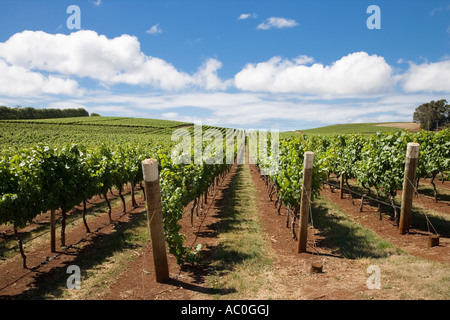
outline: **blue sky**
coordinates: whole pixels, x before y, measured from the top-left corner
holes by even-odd
[[[338,123],[367,122],[411,121],[413,110],[419,105],[434,99],[450,99],[450,1],[266,1],[262,0],[232,1],[129,1],[107,0],[68,1],[54,0],[38,1],[2,0],[0,15],[0,105],[44,107],[84,107],[90,112],[97,112],[103,115],[160,118],[239,128],[261,128],[287,130],[302,129]],[[66,12],[70,4],[80,7],[81,30],[68,29],[67,20],[71,15]],[[365,23],[372,14],[365,11],[371,4],[380,7],[381,29],[369,29]]]

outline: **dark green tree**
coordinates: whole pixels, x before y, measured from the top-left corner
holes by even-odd
[[[73,109],[37,109],[30,107],[22,108],[20,105],[14,108],[10,108],[5,106],[0,106],[0,120],[23,119],[46,119],[57,118],[80,117],[89,117],[89,112],[83,108]]]
[[[413,121],[420,121],[421,129],[428,130],[433,130],[438,126],[442,126],[450,121],[450,106],[445,99],[443,99],[436,101],[432,100],[431,102],[422,104],[416,108],[413,117]]]

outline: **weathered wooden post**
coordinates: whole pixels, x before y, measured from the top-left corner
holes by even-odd
[[[407,143],[407,151],[405,167],[404,176],[403,188],[402,193],[402,199],[400,216],[399,227],[399,234],[403,235],[408,232],[411,221],[411,214],[412,204],[414,193],[414,185],[417,166],[419,153],[419,143]]]
[[[345,175],[341,174],[339,179],[340,191],[340,199],[344,199],[344,193],[343,186],[344,180],[344,176]]]
[[[310,207],[311,192],[312,184],[312,175],[314,156],[314,152],[306,151],[304,157],[304,164],[303,175],[302,192],[300,210],[299,232],[298,243],[298,253],[306,252],[307,239],[308,227],[308,215]]]
[[[169,278],[169,273],[164,234],[162,211],[160,186],[159,181],[158,162],[154,159],[147,159],[142,161],[143,174],[144,180],[146,205],[148,222],[151,235],[151,239],[153,252],[156,280],[158,282],[166,282]]]

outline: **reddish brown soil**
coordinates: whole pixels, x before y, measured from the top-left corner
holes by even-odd
[[[450,215],[450,201],[444,199],[450,199],[449,196],[438,195],[438,201],[436,202],[433,196],[429,196],[419,192],[419,195],[413,198],[413,204],[419,207],[430,210],[436,213],[444,215]],[[401,199],[402,195],[402,191],[401,190],[397,192],[396,198]]]
[[[286,228],[286,208],[282,207],[280,216],[268,196],[267,188],[254,165],[250,165],[252,179],[256,192],[256,200],[261,216],[267,243],[270,243],[274,259],[273,267],[266,273],[273,287],[273,292],[262,292],[255,298],[264,299],[270,298],[295,299],[359,299],[375,294],[366,287],[367,275],[361,261],[343,258],[327,246],[317,246],[317,243],[327,243],[320,231],[310,228],[308,239],[308,253],[297,254],[297,242],[293,240],[290,230]],[[166,300],[213,299],[217,294],[226,300],[228,294],[226,290],[213,288],[205,280],[209,271],[208,267],[179,267],[174,257],[168,253],[170,280],[166,283],[157,283],[155,279],[151,245],[132,260],[105,293],[97,299],[139,299]],[[40,266],[36,271],[23,270],[20,255],[0,267],[0,299],[21,298],[22,293],[45,282],[55,270],[60,270],[72,262],[86,250],[95,250],[95,245],[105,236],[115,231],[115,225],[108,224],[107,214],[89,220],[89,225],[93,233],[87,236],[82,224],[66,233],[67,244],[78,244],[54,255],[50,254],[48,241],[44,243],[35,251],[27,253],[29,267]],[[324,197],[337,205],[355,219],[395,245],[411,254],[446,263],[450,262],[449,239],[441,237],[441,246],[432,248],[427,248],[427,234],[423,230],[411,229],[411,233],[405,236],[398,235],[397,229],[387,217],[380,221],[375,207],[365,206],[363,213],[359,213],[359,199],[354,206],[350,199],[339,199],[339,192],[331,193],[329,188],[325,187],[322,193]],[[218,224],[220,223],[230,186],[236,174],[236,166],[234,166],[223,182],[209,195],[208,202],[200,212],[200,216],[194,216],[194,226],[190,225],[190,211],[192,203],[185,209],[185,217],[181,220],[182,232],[186,234],[186,244],[194,246],[200,242],[204,248],[205,260],[218,243]],[[122,210],[120,206],[112,212],[116,223],[130,221],[136,215],[145,213],[143,207],[132,210],[120,218]],[[322,263],[324,273],[312,274],[310,269],[313,263]],[[52,259],[46,263],[42,264],[47,257]],[[131,208],[131,204],[127,203],[127,208]],[[137,203],[143,202],[141,197]],[[99,199],[90,201],[96,203]]]
[[[180,267],[172,255],[168,254],[170,280],[165,283],[159,283],[155,280],[152,249],[150,245],[124,270],[117,280],[101,298],[109,300],[129,299],[136,300],[169,300],[210,299],[216,294],[225,293],[220,290],[209,287],[204,278],[208,273],[208,267]],[[184,216],[180,223],[182,227],[181,232],[186,235],[185,245],[194,247],[199,243],[203,245],[202,253],[207,257],[218,243],[218,226],[229,190],[238,169],[234,165],[230,172],[214,191],[209,194],[208,201],[200,211],[198,217],[194,212],[194,222],[192,227],[190,216],[193,202],[186,208]]]
[[[19,230],[19,234],[23,233],[27,233],[37,229],[42,225],[50,224],[50,211],[38,215],[35,219],[34,218],[32,223],[28,224],[26,227]],[[0,225],[0,240],[8,238],[15,236],[14,235],[13,227],[10,225]],[[98,204],[106,203],[104,199],[98,196],[95,196],[87,201],[87,210]],[[112,195],[109,191],[107,195],[109,200],[113,200],[119,192],[115,190]],[[123,188],[123,194],[125,195],[131,191],[131,187],[127,185],[127,186]],[[82,205],[80,205],[75,207],[71,212],[82,211]],[[61,217],[60,211],[56,211],[56,217],[57,219]]]
[[[435,200],[430,179],[421,179],[419,186],[419,194],[414,197],[413,201],[415,205],[434,211],[438,213],[446,214],[450,214],[450,196],[446,190],[450,190],[450,181],[444,181],[444,183],[436,180],[435,183],[437,187],[437,203]],[[350,186],[358,185],[357,181],[354,179],[349,179]],[[402,190],[398,190],[396,197],[397,199],[401,199],[402,194]],[[338,185],[338,182],[334,182],[335,185]],[[355,197],[359,198],[358,196]]]
[[[439,196],[439,189],[450,190],[450,181],[446,180],[443,181],[439,179],[435,179],[434,182],[435,186],[436,185],[438,193],[438,198]],[[427,179],[420,179],[420,185],[423,186],[427,186],[428,188],[432,188],[431,179],[429,178],[425,178]],[[448,179],[447,175],[446,178],[447,179]]]
[[[256,200],[263,224],[263,230],[273,252],[274,260],[273,267],[267,271],[267,276],[270,280],[274,292],[262,291],[256,296],[250,298],[263,299],[271,298],[278,299],[359,299],[371,295],[365,284],[367,276],[362,269],[361,264],[349,259],[344,259],[327,247],[318,247],[314,245],[318,242],[325,240],[319,230],[309,229],[307,253],[297,254],[297,241],[294,241],[290,229],[286,228],[286,208],[282,207],[280,216],[268,196],[267,188],[256,167],[251,164],[250,169],[256,192]],[[173,258],[169,256],[169,264],[171,280],[166,284],[157,283],[154,278],[151,254],[151,248],[148,249],[129,265],[103,299],[213,299],[217,294],[223,299],[227,299],[227,291],[211,288],[205,281],[205,277],[208,273],[208,268],[188,269],[180,269]],[[208,209],[203,220],[195,220],[195,227],[191,229],[188,216],[182,221],[183,229],[187,234],[187,244],[194,238],[195,243],[207,244],[213,247],[217,242],[217,225],[220,221],[221,209],[226,201],[227,191],[235,173],[235,167]],[[322,264],[324,272],[313,275],[310,270],[313,263]],[[195,240],[195,233],[200,224],[203,237]]]
[[[290,227],[286,229],[286,219],[287,209],[283,205],[278,215],[278,209],[274,207],[274,202],[269,200],[268,189],[256,166],[250,165],[251,173],[257,194],[258,208],[262,217],[264,230],[267,235],[267,240],[271,245],[275,253],[276,259],[274,264],[275,274],[272,280],[278,294],[282,299],[333,300],[360,299],[367,290],[365,283],[366,275],[360,271],[360,266],[351,260],[344,259],[328,247],[316,245],[326,240],[321,234],[319,230],[309,227],[307,253],[297,253],[297,242],[293,238]],[[323,272],[316,274],[310,272],[312,264],[318,264],[323,266]],[[298,233],[298,226],[294,229]]]
[[[428,236],[434,232],[429,233],[428,230],[414,226],[414,221],[412,227],[407,235],[400,235],[397,227],[392,220],[390,215],[382,214],[382,220],[379,219],[378,207],[366,204],[363,207],[363,212],[360,212],[360,199],[355,197],[353,203],[348,194],[344,194],[344,199],[340,199],[340,195],[338,191],[332,192],[329,187],[324,187],[321,194],[328,200],[334,203],[347,213],[351,217],[359,223],[376,232],[380,237],[385,239],[398,248],[407,251],[409,254],[440,262],[446,263],[450,263],[450,239],[441,235],[440,240],[440,246],[428,248]],[[432,210],[437,211],[445,210],[448,204],[444,202],[440,202],[436,203],[419,195],[420,201],[426,201],[426,207]],[[392,208],[385,208],[387,213]]]
[[[273,270],[268,271],[271,282],[274,286],[275,293],[262,292],[256,299],[265,299],[269,297],[287,299],[358,299],[360,294],[367,291],[365,280],[366,276],[352,261],[343,259],[333,254],[330,249],[321,249],[320,257],[313,248],[314,242],[321,239],[316,230],[310,229],[308,253],[297,254],[297,242],[293,240],[290,230],[285,227],[286,213],[286,208],[282,208],[282,214],[278,215],[277,210],[269,199],[267,192],[267,188],[255,166],[251,166],[251,175],[257,192],[256,199],[263,223],[263,229],[266,235],[266,240],[271,246],[275,254],[275,260]],[[169,254],[169,267],[171,279],[166,283],[156,283],[154,275],[154,268],[152,264],[151,248],[147,248],[140,256],[133,261],[110,288],[109,292],[100,298],[105,299],[118,299],[185,300],[212,299],[217,295],[227,300],[227,291],[210,287],[205,281],[205,277],[208,273],[208,268],[196,268],[180,269],[173,257]],[[194,227],[190,227],[189,208],[187,208],[185,218],[180,222],[187,237],[186,243],[200,243],[208,245],[210,249],[205,251],[206,255],[217,245],[217,225],[220,221],[222,209],[225,204],[228,189],[236,172],[235,166],[231,172],[217,192],[202,216],[195,219]],[[326,271],[320,274],[310,274],[311,263],[321,263]],[[352,280],[343,282],[337,279],[336,273],[341,277]]]
[[[144,214],[145,210],[142,205],[122,216],[122,206],[112,210],[112,218],[115,224],[109,224],[107,214],[89,220],[88,225],[93,233],[87,234],[83,224],[66,231],[66,243],[69,248],[51,254],[49,241],[43,241],[36,250],[29,250],[25,247],[28,269],[22,268],[22,260],[19,254],[0,265],[0,299],[21,299],[24,292],[37,286],[49,279],[56,270],[67,267],[86,250],[95,250],[95,244],[105,236],[114,232],[116,224],[129,222],[136,215]],[[160,284],[155,281],[152,252],[150,245],[134,260],[117,280],[109,292],[104,294],[103,299],[167,299],[169,294],[171,299],[186,299],[195,292],[211,294],[218,293],[203,284],[207,269],[203,268],[186,268],[180,269],[173,255],[168,254],[169,266],[171,279],[168,283]],[[194,212],[194,226],[190,222],[190,214],[193,202],[185,210],[185,217],[181,220],[182,232],[186,234],[186,244],[194,246],[200,242],[203,246],[203,253],[207,255],[209,251],[217,244],[217,227],[229,187],[236,172],[236,166],[231,171],[220,185],[212,190],[207,202],[199,211],[199,217]],[[34,223],[19,231],[24,233],[37,228],[40,223],[49,223],[49,214],[45,213],[39,216],[39,223]],[[90,200],[88,208],[103,200],[96,198]],[[4,226],[3,233],[9,236],[12,231],[10,227]],[[56,247],[60,246],[58,228]],[[142,204],[144,198],[136,198],[138,204]],[[131,208],[131,202],[127,202],[127,208]],[[76,207],[68,215],[81,208]]]
[[[27,245],[25,245],[25,253],[27,257],[27,269],[22,268],[22,258],[18,254],[1,264],[0,269],[0,299],[9,299],[20,298],[22,293],[37,286],[51,276],[58,269],[64,268],[71,264],[83,250],[90,249],[105,235],[110,234],[114,231],[117,224],[128,222],[135,215],[143,213],[143,207],[132,208],[131,202],[126,205],[129,210],[126,215],[122,215],[122,206],[112,210],[111,216],[114,224],[109,223],[108,215],[106,214],[90,219],[88,223],[91,233],[87,234],[84,226],[82,223],[66,231],[66,248],[60,248],[59,227],[57,231],[56,243],[57,253],[50,253],[50,240],[43,240],[35,250],[27,250]],[[32,224],[20,230],[21,234],[37,227],[39,224]],[[103,201],[98,197],[91,199],[88,208]],[[39,216],[40,224],[48,220],[48,212]],[[82,209],[80,207],[76,207],[67,214],[69,216]],[[135,198],[138,204],[143,202],[143,198]],[[11,231],[5,228],[5,234]],[[108,195],[108,198],[113,199],[112,195]],[[71,226],[68,223],[67,229]]]

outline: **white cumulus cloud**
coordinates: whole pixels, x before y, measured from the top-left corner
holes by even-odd
[[[291,92],[329,97],[352,96],[379,93],[396,83],[392,67],[386,63],[385,58],[375,55],[370,55],[365,52],[356,52],[343,57],[329,65],[325,65],[318,63],[307,65],[313,62],[313,58],[305,56],[300,56],[292,60],[274,57],[267,61],[255,64],[248,64],[241,71],[235,75],[234,82],[236,87],[242,90],[285,93]]]
[[[4,60],[0,59],[0,94],[10,96],[29,96],[43,93],[46,94],[54,94],[77,95],[81,94],[81,92],[76,81],[53,76],[45,76],[39,73],[30,71],[23,67],[11,65],[7,64]]]
[[[224,90],[231,85],[232,80],[231,79],[227,81],[223,81],[218,77],[217,72],[222,66],[222,63],[215,59],[211,58],[206,61],[203,64],[199,69],[194,75],[194,80],[197,85],[208,90]]]
[[[293,19],[291,19],[280,17],[270,17],[263,22],[257,26],[257,29],[264,30],[275,28],[279,29],[284,28],[289,28],[294,27],[299,25],[300,24]]]
[[[411,63],[408,71],[402,75],[403,85],[403,89],[408,92],[426,91],[427,92],[450,92],[450,60],[443,61],[430,63],[424,63],[418,65]]]
[[[141,51],[140,43],[136,37],[125,34],[115,38],[110,39],[93,31],[83,30],[68,35],[62,34],[50,34],[40,31],[24,31],[14,35],[4,43],[0,43],[0,57],[11,65],[31,70],[37,70],[66,76],[87,77],[97,80],[107,85],[121,83],[133,85],[148,85],[165,90],[177,90],[193,86],[204,85],[208,88],[224,88],[216,72],[222,64],[214,59],[199,68],[198,73],[191,75],[179,70],[169,63],[162,59],[146,55]]]

